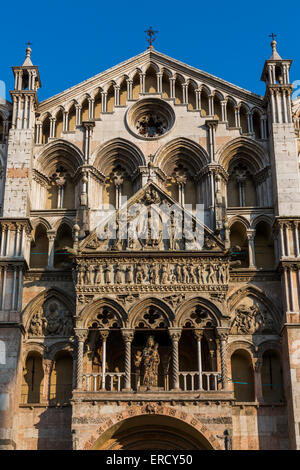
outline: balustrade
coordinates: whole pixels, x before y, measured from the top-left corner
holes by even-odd
[[[178,375],[179,377],[179,387],[176,391],[180,392],[211,391],[217,391],[219,380],[221,376],[220,372],[210,371],[201,372],[201,374],[197,371],[180,371]],[[106,372],[104,379],[104,386],[102,381],[103,377],[103,373],[83,373],[83,390],[89,392],[107,391],[108,392],[120,392],[127,389],[125,387],[126,372]],[[137,372],[130,375],[133,391],[139,391],[140,387],[140,376]],[[172,390],[168,375],[166,373],[163,377],[163,387],[161,387],[161,391],[170,391]]]

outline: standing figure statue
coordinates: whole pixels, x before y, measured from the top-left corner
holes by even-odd
[[[159,344],[154,342],[154,336],[149,336],[147,343],[143,351],[142,358],[144,369],[143,385],[147,387],[147,389],[151,389],[153,387],[157,387],[158,383],[158,369],[160,360],[158,349]]]

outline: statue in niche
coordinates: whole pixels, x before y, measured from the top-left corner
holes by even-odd
[[[160,358],[158,350],[159,345],[154,340],[154,336],[149,336],[146,346],[143,351],[142,356],[142,362],[144,367],[144,371],[143,384],[149,390],[154,387],[157,387],[158,383],[158,369],[160,361]]]

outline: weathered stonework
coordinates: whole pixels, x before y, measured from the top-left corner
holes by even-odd
[[[0,102],[0,206],[0,449],[218,449],[300,449],[300,320],[300,254],[299,99],[291,103],[290,61],[281,59],[272,40],[272,57],[265,62],[262,78],[267,84],[264,98],[159,53],[151,47],[143,53],[42,102],[38,103],[39,71],[31,62],[31,50],[28,46],[23,66],[13,68],[16,88],[11,92],[12,104]]]

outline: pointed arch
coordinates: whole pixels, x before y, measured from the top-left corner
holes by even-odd
[[[176,326],[181,327],[185,326],[186,321],[188,321],[190,315],[193,310],[199,307],[206,311],[208,314],[207,318],[205,318],[205,321],[210,322],[212,326],[220,326],[222,319],[223,315],[226,315],[226,312],[221,312],[218,306],[216,305],[210,300],[202,296],[189,299],[182,304],[178,309],[176,313]]]
[[[104,297],[94,300],[92,303],[88,305],[80,312],[77,327],[80,328],[88,328],[93,321],[97,321],[96,317],[99,312],[102,309],[108,308],[113,315],[116,323],[119,327],[125,327],[127,320],[127,314],[123,307],[116,301],[108,297]]]
[[[44,174],[48,176],[52,174],[56,171],[56,167],[58,163],[64,165],[71,174],[74,174],[78,167],[84,163],[84,158],[82,153],[80,149],[75,145],[63,139],[58,139],[45,145],[41,150],[36,156],[36,168]]]
[[[104,144],[102,144],[96,149],[91,157],[92,165],[107,176],[110,170],[119,163],[120,164],[133,175],[139,166],[146,166],[146,160],[141,150],[133,143],[122,138],[117,138],[109,141]]]
[[[219,148],[216,154],[216,159],[219,163],[224,169],[228,170],[230,163],[233,158],[237,159],[237,157],[242,158],[249,163],[252,167],[255,172],[256,172],[264,168],[268,163],[268,157],[266,151],[262,145],[247,137],[238,137],[231,140]]]
[[[195,142],[189,139],[185,138],[176,138],[168,143],[160,149],[155,156],[154,160],[154,164],[160,167],[162,171],[168,174],[168,167],[174,163],[180,161],[186,161],[188,165],[192,169],[195,175],[199,171],[208,163],[209,159],[207,153],[204,148]]]
[[[173,326],[175,317],[173,312],[171,308],[163,300],[152,297],[144,299],[133,306],[128,313],[128,320],[130,327],[135,328],[143,312],[152,307],[157,308],[161,314],[165,323],[165,325],[169,326]]]
[[[56,287],[53,287],[46,289],[41,292],[28,303],[22,312],[22,322],[27,332],[32,317],[37,310],[41,308],[44,303],[54,298],[58,300],[71,312],[75,312],[75,303],[73,298],[65,291]]]
[[[231,294],[227,300],[228,310],[230,311],[234,310],[237,305],[245,298],[250,296],[254,298],[263,304],[267,309],[274,319],[276,324],[277,328],[279,327],[282,320],[282,312],[278,309],[276,305],[266,294],[263,290],[256,286],[252,285],[248,285],[240,288],[235,291]]]

